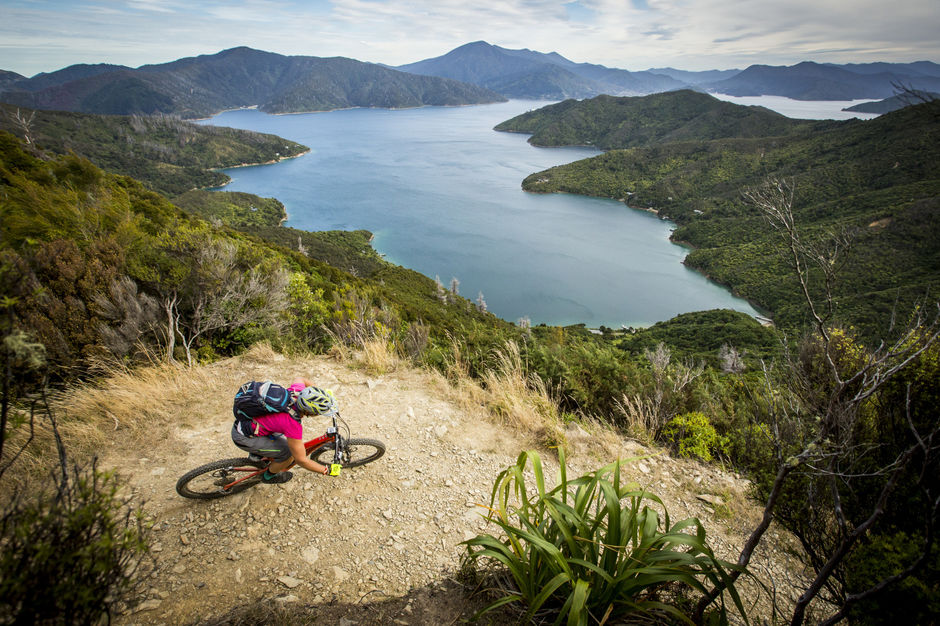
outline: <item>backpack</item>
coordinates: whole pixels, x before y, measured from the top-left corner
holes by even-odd
[[[285,412],[299,420],[293,408],[294,399],[292,394],[287,388],[269,381],[260,382],[252,381],[244,384],[240,387],[235,396],[233,406],[233,411],[237,428],[244,436],[254,436],[254,425],[253,418],[271,414]]]

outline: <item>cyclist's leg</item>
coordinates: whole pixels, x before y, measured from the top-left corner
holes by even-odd
[[[244,436],[234,425],[231,434],[233,442],[236,446],[252,455],[273,459],[272,468],[277,464],[285,466],[290,462],[291,454],[285,438],[277,435],[248,437]],[[279,471],[277,468],[274,472]]]

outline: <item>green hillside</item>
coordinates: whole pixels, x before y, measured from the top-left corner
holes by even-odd
[[[592,145],[604,150],[629,148],[675,141],[700,141],[730,137],[739,138],[779,136],[819,127],[820,123],[794,120],[762,107],[746,107],[721,101],[709,95],[688,90],[641,97],[615,97],[603,95],[584,101],[569,100],[525,113],[497,125],[494,130],[526,133],[531,134],[530,143],[541,146]]]
[[[228,177],[215,169],[250,163],[265,163],[305,153],[307,146],[272,135],[221,127],[198,125],[169,116],[108,116],[50,111],[34,111],[0,104],[0,130],[5,130],[28,142],[32,149],[57,154],[73,153],[88,159],[97,166],[108,171],[133,177],[154,190],[171,197],[193,189],[220,186],[229,181]]]
[[[633,207],[655,210],[680,224],[672,237],[696,247],[685,262],[772,312],[777,322],[789,328],[802,326],[806,309],[779,241],[741,194],[771,177],[789,180],[795,185],[794,209],[799,227],[811,239],[822,241],[835,232],[848,232],[853,242],[835,287],[838,320],[859,327],[868,338],[882,335],[895,303],[904,312],[919,298],[940,288],[940,129],[939,102],[908,108],[873,120],[818,124],[809,130],[775,137],[672,142],[609,152],[596,157],[533,174],[522,183],[525,190],[536,192],[567,192],[626,200]],[[665,113],[660,125],[667,126],[671,117]]]

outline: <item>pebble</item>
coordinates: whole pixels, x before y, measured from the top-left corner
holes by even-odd
[[[291,576],[281,576],[277,578],[277,581],[291,589],[295,588],[300,585],[302,581],[298,579]]]
[[[314,546],[309,546],[303,550],[301,556],[305,562],[312,565],[312,564],[316,563],[319,558],[319,550]]]
[[[139,612],[153,610],[159,608],[162,602],[161,600],[157,599],[151,599],[142,603],[136,607],[135,612]]]
[[[279,597],[275,599],[275,602],[282,604],[292,603],[299,602],[299,598],[293,594],[285,596]]]

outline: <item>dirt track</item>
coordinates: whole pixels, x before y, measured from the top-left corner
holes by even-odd
[[[153,546],[156,568],[140,604],[117,619],[120,624],[190,623],[222,615],[233,607],[268,598],[285,605],[355,604],[402,597],[421,589],[426,603],[396,605],[394,622],[411,625],[458,618],[461,613],[443,593],[430,602],[426,596],[458,568],[462,541],[489,527],[481,515],[497,473],[514,462],[520,451],[532,446],[524,437],[494,424],[481,409],[469,412],[446,399],[446,393],[423,372],[409,370],[373,377],[326,358],[291,361],[278,355],[254,353],[210,366],[214,389],[202,389],[205,417],[192,416],[147,450],[145,458],[106,453],[104,463],[117,468],[147,502],[146,511],[154,519]],[[240,494],[216,501],[192,501],[177,496],[174,483],[183,472],[214,459],[242,456],[229,439],[231,396],[241,383],[251,379],[285,381],[300,373],[335,391],[342,414],[355,436],[381,439],[389,447],[385,456],[370,465],[345,471],[334,479],[295,469],[293,480],[283,485],[257,485]],[[695,496],[701,494],[740,495],[745,483],[730,475],[692,463],[660,457],[629,465],[627,475],[665,498],[674,521],[694,514],[705,522],[717,551],[727,558],[737,556],[730,546],[741,544],[737,526],[748,527],[749,514],[722,521],[714,519],[711,506]],[[574,472],[592,470],[613,459],[600,458],[581,430],[571,430],[568,437],[575,450],[569,464]],[[321,432],[326,421],[306,418],[305,437]],[[627,441],[622,455],[631,456],[644,451]],[[199,406],[194,399],[179,397],[179,406]]]

